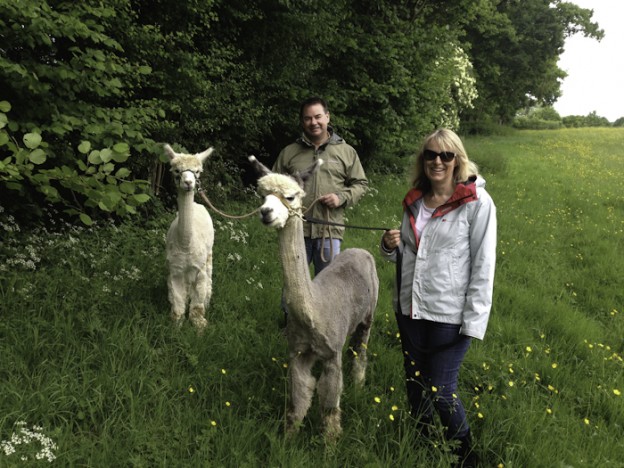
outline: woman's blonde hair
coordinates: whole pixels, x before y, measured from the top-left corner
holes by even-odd
[[[447,151],[455,153],[456,162],[456,166],[454,170],[454,179],[455,183],[464,182],[470,177],[478,174],[478,166],[468,158],[466,151],[462,142],[458,135],[450,129],[442,128],[436,130],[425,138],[412,167],[410,180],[410,184],[424,193],[428,192],[431,188],[431,184],[424,171],[424,151],[431,142],[435,142],[440,147],[441,151]]]

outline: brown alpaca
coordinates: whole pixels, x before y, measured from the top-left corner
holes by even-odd
[[[353,377],[357,385],[362,385],[365,379],[367,345],[378,297],[378,280],[374,258],[364,249],[345,249],[312,280],[306,258],[303,231],[302,210],[303,186],[306,179],[322,164],[321,160],[307,171],[294,177],[273,173],[251,155],[250,162],[262,176],[258,181],[259,193],[265,197],[260,211],[262,223],[278,230],[279,235],[279,251],[283,270],[284,298],[289,311],[287,334],[289,353],[289,370],[290,400],[286,420],[286,433],[291,434],[297,431],[310,406],[315,388],[318,392],[323,417],[324,433],[329,440],[334,440],[342,433],[340,403],[343,388],[342,359],[343,347],[349,335],[353,357]],[[323,368],[317,383],[311,371],[316,361],[321,361]]]

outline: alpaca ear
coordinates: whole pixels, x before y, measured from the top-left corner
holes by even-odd
[[[249,161],[252,166],[257,173],[259,177],[263,177],[264,176],[272,173],[272,171],[259,161],[258,161],[256,157],[252,155],[251,154],[248,158]]]
[[[174,151],[169,144],[164,144],[164,147],[165,153],[171,161],[177,157],[177,155]]]
[[[214,150],[215,149],[211,147],[206,150],[200,153],[196,154],[196,156],[200,161],[203,164],[206,159],[211,155]]]
[[[319,159],[314,162],[314,164],[307,169],[303,171],[296,174],[296,176],[297,180],[301,180],[301,181],[300,185],[304,184],[318,169],[323,163],[323,159]]]

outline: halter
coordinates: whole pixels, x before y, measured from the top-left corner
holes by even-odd
[[[187,170],[180,171],[180,172],[176,177],[176,179],[181,180],[181,177],[184,172],[191,172],[195,180],[195,191],[200,191],[201,183],[200,177],[197,176],[194,171],[190,169],[185,169]]]
[[[303,214],[301,210],[302,209],[298,210],[293,209],[290,203],[281,193],[275,192],[271,192],[266,195],[272,195],[279,199],[282,204],[284,205],[288,212],[290,216],[296,216],[302,219],[303,221]]]

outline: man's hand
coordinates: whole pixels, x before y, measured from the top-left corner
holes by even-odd
[[[319,197],[319,201],[325,205],[330,208],[336,208],[340,206],[340,201],[338,196],[334,193],[330,193]]]

